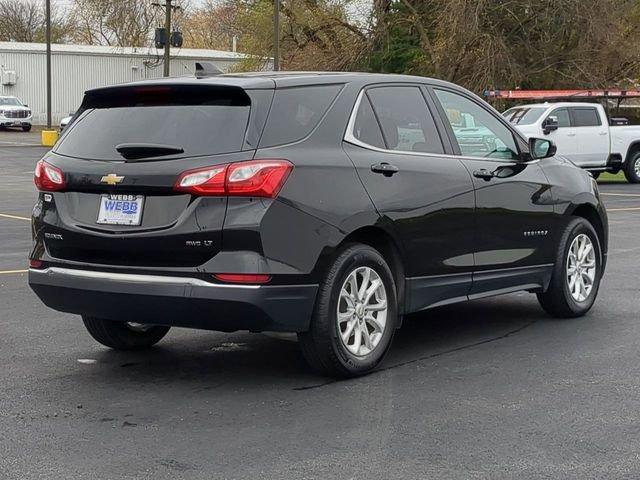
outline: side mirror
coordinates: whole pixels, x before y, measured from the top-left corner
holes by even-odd
[[[28,105],[27,104],[23,104],[24,107],[28,107]]]
[[[555,155],[557,151],[556,145],[550,140],[533,137],[529,139],[529,150],[531,159],[542,159],[551,157]]]
[[[544,120],[542,125],[543,131],[544,134],[547,135],[551,132],[557,130],[559,125],[558,124],[558,118],[555,116],[549,116]]]

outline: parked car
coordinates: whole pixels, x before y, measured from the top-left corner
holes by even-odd
[[[34,246],[30,254],[29,284],[43,302],[57,310],[81,315],[88,332],[100,343],[115,349],[143,348],[155,344],[174,326],[224,331],[295,332],[307,361],[319,371],[338,377],[367,373],[381,362],[404,315],[437,306],[523,290],[537,294],[542,307],[554,317],[582,316],[593,306],[607,260],[608,220],[594,178],[565,159],[554,157],[555,147],[549,139],[525,138],[493,108],[467,90],[450,83],[421,77],[369,74],[288,72],[225,75],[141,82],[87,91],[74,123],[36,166],[35,183],[40,192],[33,213]],[[475,120],[494,149],[461,147],[462,133],[453,124],[462,114]]]
[[[23,104],[15,96],[0,96],[0,127],[19,127],[26,132],[30,131],[32,127],[32,114],[28,106]]]
[[[60,122],[60,132],[61,132],[66,128],[73,118],[73,117],[75,114],[75,112],[71,112],[70,114],[69,112],[69,116],[63,118]]]
[[[68,116],[63,118],[60,122],[60,127],[59,127],[61,132],[64,130],[71,120],[73,115],[74,114],[72,114]]]
[[[616,173],[622,170],[630,183],[640,183],[640,126],[630,126],[618,121],[609,122],[604,108],[599,104],[566,102],[525,105],[509,109],[502,114],[527,137],[541,137],[551,139],[557,146],[558,154],[567,158],[577,165],[590,171],[596,176],[605,171]]]

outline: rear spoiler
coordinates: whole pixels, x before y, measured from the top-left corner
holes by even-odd
[[[223,105],[236,106],[249,106],[251,102],[247,92],[241,87],[233,85],[217,84],[199,84],[191,82],[170,82],[165,81],[154,83],[144,83],[124,84],[90,90],[86,92],[80,109],[138,106],[191,105],[212,104],[215,100],[220,99]]]

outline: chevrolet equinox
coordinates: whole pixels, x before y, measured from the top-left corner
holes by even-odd
[[[594,304],[606,262],[608,222],[593,176],[555,154],[555,145],[546,139],[527,140],[487,103],[461,87],[435,79],[379,74],[270,72],[152,80],[90,90],[55,147],[37,163],[34,180],[40,194],[33,210],[29,284],[42,301],[52,309],[81,315],[86,329],[99,343],[115,349],[143,348],[155,344],[174,326],[223,331],[296,332],[305,358],[317,371],[336,376],[354,376],[370,371],[382,361],[405,314],[452,303],[518,291],[535,293],[544,310],[555,317],[583,316]]]

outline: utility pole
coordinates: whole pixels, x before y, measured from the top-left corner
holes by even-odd
[[[165,10],[165,23],[164,28],[166,37],[164,44],[164,69],[163,73],[164,77],[170,76],[170,47],[172,15],[173,11],[181,8],[177,5],[172,4],[177,0],[165,0],[164,5],[157,2],[153,2],[152,5],[158,7],[163,7]]]
[[[50,0],[46,0],[46,13],[45,11],[46,19],[46,99],[47,121],[47,129],[51,131],[52,121],[52,106],[51,63],[51,9]]]
[[[274,60],[273,67],[274,71],[279,71],[280,67],[279,63],[279,57],[280,29],[280,0],[274,0],[274,56]]]
[[[165,0],[165,23],[166,39],[164,49],[164,77],[170,76],[170,44],[171,24],[172,4],[172,0]]]

